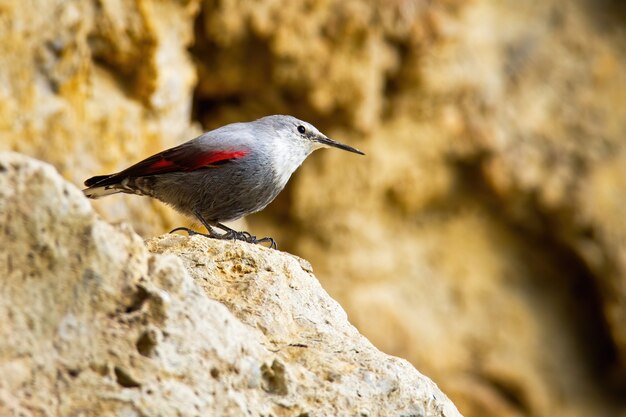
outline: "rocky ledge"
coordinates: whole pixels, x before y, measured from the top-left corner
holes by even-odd
[[[0,160],[0,412],[2,416],[198,416],[218,415],[299,416],[347,415],[459,416],[457,409],[435,385],[404,360],[381,353],[348,322],[345,312],[321,287],[308,262],[283,252],[238,242],[213,241],[199,236],[164,235],[145,242],[126,225],[111,225],[99,219],[79,189],[62,179],[52,166],[14,153],[1,153]]]

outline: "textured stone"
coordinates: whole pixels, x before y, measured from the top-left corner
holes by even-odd
[[[308,262],[285,253],[245,243],[169,235],[150,240],[146,245],[128,226],[111,226],[97,217],[80,191],[62,179],[50,166],[14,153],[0,153],[0,221],[3,243],[0,249],[0,318],[0,414],[30,416],[110,415],[179,416],[216,415],[381,415],[460,416],[455,407],[436,386],[404,360],[381,353],[348,322],[344,311],[320,286]]]
[[[306,162],[274,204],[248,220],[253,234],[275,236],[282,248],[310,260],[324,286],[345,308],[352,322],[380,349],[406,358],[435,380],[467,416],[614,416],[625,412],[626,375],[626,227],[625,214],[626,58],[623,32],[626,10],[620,1],[415,0],[219,1],[144,0],[139,2],[4,1],[0,3],[0,148],[18,150],[49,161],[76,185],[90,175],[116,170],[159,149],[192,137],[198,127],[189,123],[191,114],[207,128],[273,113],[290,113],[312,121],[331,136],[365,150],[363,159],[332,150],[318,152]],[[109,221],[127,220],[144,237],[158,235],[183,222],[160,204],[138,197],[116,196],[93,203]]]

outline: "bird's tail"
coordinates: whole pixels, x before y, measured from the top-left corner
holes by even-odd
[[[116,189],[115,186],[108,185],[104,186],[95,186],[86,188],[82,190],[85,196],[92,199],[97,199],[109,195],[122,192],[120,189]]]
[[[82,190],[86,197],[93,199],[95,199],[116,193],[123,192],[115,186],[118,185],[105,180],[111,179],[114,175],[103,175],[92,177],[85,181],[85,185],[89,187],[83,190]]]

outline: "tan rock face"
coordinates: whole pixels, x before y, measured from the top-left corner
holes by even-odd
[[[14,153],[0,153],[0,222],[2,226],[0,316],[0,414],[29,416],[112,415],[234,415],[389,415],[460,416],[455,407],[431,381],[417,372],[407,361],[382,354],[350,325],[342,308],[322,289],[306,261],[281,252],[247,244],[169,235],[150,240],[147,247],[127,226],[114,227],[98,219],[79,190],[62,179],[52,167]]]
[[[398,1],[328,0],[311,2],[259,1],[173,1],[107,2],[46,1],[34,16],[28,2],[6,1],[0,12],[0,118],[0,148],[18,150],[51,162],[76,185],[88,176],[116,170],[162,148],[193,137],[198,128],[189,122],[191,114],[207,128],[273,113],[290,113],[313,122],[329,135],[367,151],[363,158],[333,150],[319,151],[307,161],[275,203],[248,221],[253,234],[275,236],[282,248],[310,260],[325,288],[345,307],[353,323],[381,349],[406,358],[441,384],[467,416],[612,416],[624,411],[626,360],[626,217],[625,206],[626,74],[623,37],[624,5],[610,1],[414,0]],[[155,236],[182,224],[180,218],[159,204],[137,197],[117,196],[94,203],[108,221],[128,220],[142,236]]]
[[[198,129],[190,127],[191,95],[197,78],[186,49],[192,40],[193,18],[198,9],[198,2],[120,2],[116,1],[74,2],[48,0],[40,2],[7,1],[0,6],[3,17],[0,22],[0,150],[14,150],[52,162],[64,176],[79,185],[89,176],[119,170],[129,163],[194,135]],[[164,229],[176,216],[170,211],[151,204],[148,200],[136,199],[129,201],[113,200],[98,202],[98,207],[113,220],[144,217],[140,214],[156,210],[163,217],[151,216],[134,225],[142,232]]]

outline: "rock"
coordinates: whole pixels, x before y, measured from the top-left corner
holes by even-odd
[[[276,202],[247,220],[253,234],[275,236],[281,248],[310,260],[325,289],[345,308],[352,323],[382,351],[405,358],[436,381],[466,416],[615,416],[626,411],[626,197],[626,67],[623,27],[624,1],[400,0],[253,1],[167,0],[69,2],[64,0],[38,1],[36,14],[30,1],[4,0],[0,12],[0,149],[22,152],[51,163],[75,185],[92,175],[115,171],[165,147],[178,144],[204,129],[275,113],[290,113],[315,123],[327,134],[366,151],[363,159],[333,150],[318,151],[300,168]],[[129,222],[142,237],[155,236],[187,223],[161,203],[132,196],[116,196],[91,203],[106,220]]]
[[[51,166],[14,153],[1,153],[0,158],[0,278],[0,415],[49,416],[92,415],[107,416],[291,415],[296,416],[349,415],[460,416],[455,407],[435,385],[404,360],[381,353],[348,322],[344,311],[320,286],[308,262],[289,254],[239,242],[218,241],[195,236],[166,235],[144,242],[126,225],[113,226],[99,219],[79,190],[62,179]]]

